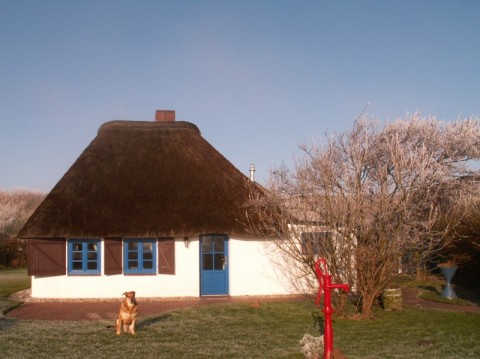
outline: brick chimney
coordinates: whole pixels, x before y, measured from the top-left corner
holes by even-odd
[[[155,121],[160,122],[174,122],[175,120],[175,111],[171,110],[156,110],[155,117]]]

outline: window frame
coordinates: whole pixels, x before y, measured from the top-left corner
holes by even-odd
[[[126,275],[157,275],[157,238],[124,238],[123,245],[123,273]],[[136,260],[138,261],[138,268],[134,269],[129,269],[129,253],[133,253],[134,251],[129,249],[129,243],[136,243],[140,244],[137,251],[138,256]],[[150,243],[152,244],[152,248],[151,252],[152,256],[152,263],[151,268],[144,268],[144,262],[147,261],[144,257],[144,249],[143,244]]]
[[[96,239],[70,238],[67,242],[67,271],[68,275],[101,275],[102,256],[101,245],[101,239]],[[89,244],[93,244],[96,245],[96,250],[93,252],[96,253],[96,259],[92,260],[88,258],[88,254],[93,251],[89,251]],[[74,269],[74,262],[82,262],[82,269]],[[74,258],[74,252],[79,252],[81,253],[81,257],[80,261],[75,259]],[[96,269],[88,269],[89,262],[96,262]],[[74,244],[81,244],[81,251],[76,250],[74,251]]]
[[[227,268],[228,264],[228,236],[224,234],[208,234],[201,236],[201,245],[200,249],[201,255],[201,271],[223,271]],[[222,239],[222,247],[217,249],[217,244],[216,239]],[[210,248],[206,248],[206,239],[211,241],[208,246]],[[206,261],[205,258],[212,258],[208,261]],[[208,264],[212,265],[208,265],[209,269],[204,267]]]
[[[328,245],[328,241],[334,241],[334,232],[330,230],[317,230],[315,231],[306,231],[301,233],[301,239],[302,251],[304,255],[311,256],[315,257],[321,255],[325,255],[325,253],[321,253],[324,248]]]

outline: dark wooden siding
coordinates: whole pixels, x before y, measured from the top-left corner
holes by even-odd
[[[66,238],[56,238],[54,239],[32,239],[28,240],[28,275],[43,276],[49,276],[66,275]]]
[[[105,249],[104,260],[105,260],[104,267],[105,274],[108,275],[122,274],[123,270],[122,265],[122,238],[106,238],[104,244]]]
[[[159,238],[158,243],[158,270],[159,274],[175,274],[175,243],[174,238]]]

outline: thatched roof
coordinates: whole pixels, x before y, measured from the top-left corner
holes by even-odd
[[[146,122],[112,121],[101,126],[96,137],[84,151],[33,214],[19,234],[21,238],[84,237],[194,236],[204,233],[226,233],[232,235],[245,235],[246,212],[244,206],[252,189],[256,191],[260,189],[254,184],[205,140],[196,126],[187,122]]]

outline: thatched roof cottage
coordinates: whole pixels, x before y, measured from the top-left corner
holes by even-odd
[[[155,122],[121,121],[108,122],[101,126],[96,137],[73,164],[36,210],[18,235],[28,240],[28,271],[32,278],[32,296],[37,297],[72,298],[93,297],[117,297],[126,290],[136,290],[139,296],[154,297],[221,295],[271,295],[290,293],[289,286],[275,268],[272,243],[251,237],[245,229],[246,217],[245,205],[251,193],[259,193],[263,190],[238,170],[202,137],[198,128],[192,123],[175,121],[175,111],[157,111]]]

